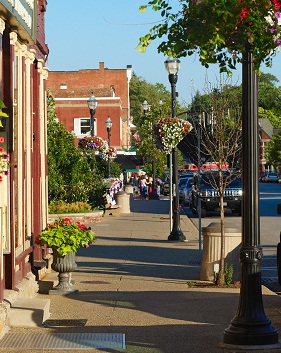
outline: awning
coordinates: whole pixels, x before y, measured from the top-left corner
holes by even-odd
[[[122,171],[129,173],[134,173],[132,172],[138,173],[142,171],[144,169],[141,168],[137,168],[139,169],[125,169]]]

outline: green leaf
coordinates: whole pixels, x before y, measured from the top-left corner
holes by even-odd
[[[143,13],[147,11],[147,5],[142,5],[140,7],[139,5],[139,10],[142,14]]]

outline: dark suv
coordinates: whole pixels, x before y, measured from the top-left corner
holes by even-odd
[[[215,185],[218,185],[218,176],[213,172],[208,172],[200,174],[200,187],[198,187],[198,174],[194,175],[193,184],[191,191],[191,198],[190,207],[194,214],[198,214],[198,197],[200,194],[201,202],[201,216],[202,218],[206,217],[206,213],[209,211],[220,211],[220,201],[219,192],[211,186],[212,182],[211,181],[213,177],[215,181],[216,179]],[[242,181],[240,177],[239,178],[232,176],[233,181],[227,185],[224,194],[224,208],[233,212],[231,213],[238,213],[238,215],[241,215],[242,189]],[[228,177],[231,175],[225,172],[224,173],[224,178]]]

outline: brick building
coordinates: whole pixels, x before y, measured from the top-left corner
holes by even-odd
[[[126,69],[111,69],[105,68],[104,63],[100,61],[98,69],[90,69],[75,71],[50,71],[48,76],[47,87],[53,95],[55,100],[57,117],[64,125],[69,132],[73,132],[78,139],[90,133],[90,114],[87,102],[92,92],[93,92],[97,100],[97,106],[95,110],[94,135],[95,135],[107,140],[107,131],[105,125],[106,118],[110,117],[113,123],[111,133],[111,146],[121,150],[130,148],[130,111],[129,86],[132,73],[132,66],[128,64]]]
[[[45,43],[44,18],[47,0],[1,0],[0,7],[0,98],[6,106],[4,110],[9,116],[5,119],[1,119],[0,132],[0,144],[1,150],[18,168],[11,168],[7,176],[1,169],[0,196],[0,231],[2,239],[0,245],[0,336],[4,333],[7,322],[7,315],[12,299],[34,295],[38,289],[38,284],[36,280],[38,265],[46,263],[42,260],[41,249],[34,247],[34,238],[46,226],[47,215],[46,120],[46,80],[49,72],[45,66],[45,61],[48,54],[48,48]]]

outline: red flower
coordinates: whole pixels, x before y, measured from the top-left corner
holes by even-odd
[[[81,229],[88,229],[87,226],[83,224],[78,221],[77,224],[78,228]]]
[[[70,218],[64,218],[63,223],[64,225],[71,224],[72,224],[72,222]]]
[[[281,6],[281,1],[279,0],[271,0],[271,1],[274,5],[276,10],[280,10]]]
[[[242,21],[248,16],[249,12],[248,13],[247,8],[243,7],[241,10],[241,11],[238,22],[239,23]]]

